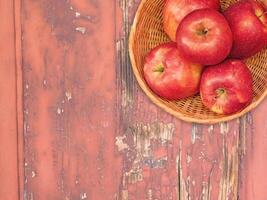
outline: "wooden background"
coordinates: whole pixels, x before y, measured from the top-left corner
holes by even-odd
[[[267,200],[267,116],[267,101],[263,102],[257,109],[243,117],[229,122],[209,126],[185,123],[172,117],[151,103],[139,88],[132,73],[128,55],[128,37],[131,25],[139,0],[14,0],[8,1],[0,0],[0,92],[0,199],[7,200],[110,200],[238,200]]]

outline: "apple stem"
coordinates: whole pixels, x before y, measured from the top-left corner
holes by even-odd
[[[209,30],[206,28],[198,30],[197,34],[203,36],[201,35],[206,35],[207,34]]]
[[[225,96],[227,93],[225,89],[223,88],[218,88],[216,91],[217,95],[216,98],[218,98],[222,96]]]
[[[164,72],[164,67],[162,65],[158,66],[155,70],[154,68],[153,72],[162,72],[160,73]]]

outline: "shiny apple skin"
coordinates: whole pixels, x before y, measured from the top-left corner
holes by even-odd
[[[179,25],[183,18],[190,13],[195,10],[203,8],[209,8],[219,10],[220,8],[220,4],[219,0],[166,0],[164,5],[163,12],[163,24],[164,30],[170,38],[172,41],[176,41],[176,32]]]
[[[169,100],[175,100],[185,98],[193,95],[199,92],[199,85],[202,71],[203,67],[201,65],[193,63],[183,58],[178,51],[176,47],[176,43],[172,42],[160,45],[153,49],[146,57],[144,67],[144,76],[146,81],[151,90],[159,96]],[[164,70],[157,70],[163,66]]]
[[[201,78],[200,91],[201,98],[204,105],[214,112],[220,114],[230,114],[238,112],[244,108],[252,101],[253,95],[252,75],[245,63],[240,60],[234,59],[230,59],[218,65],[214,66],[210,66],[205,69]],[[226,91],[225,93],[221,93],[222,89]]]
[[[224,13],[225,16],[231,28],[233,35],[233,47],[229,57],[242,59],[247,58],[254,55],[264,48],[267,43],[267,13],[263,14],[266,10],[262,4],[256,1],[250,0],[252,1],[242,1],[235,4],[229,7]]]
[[[228,24],[226,20],[222,14],[215,10],[211,9],[201,9],[192,12],[183,19],[177,31],[176,39],[177,43],[177,47],[179,51],[183,54],[185,58],[192,60],[194,62],[199,63],[205,65],[214,65],[219,63],[223,61],[229,54],[231,50],[232,44],[232,33]]]

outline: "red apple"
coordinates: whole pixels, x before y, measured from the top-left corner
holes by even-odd
[[[164,30],[173,42],[174,41],[176,40],[176,31],[180,23],[185,16],[191,12],[198,9],[205,8],[210,8],[214,9],[219,10],[220,6],[220,4],[219,0],[166,0],[164,5],[163,14],[163,24]]]
[[[199,91],[199,86],[201,75],[202,69],[203,67],[201,65],[193,63],[190,61],[183,58],[180,54],[176,47],[176,43],[172,42],[170,43],[162,44],[153,49],[146,57],[144,67],[144,76],[147,83],[150,88],[158,95],[169,100],[174,100],[184,98],[191,96],[195,94]]]
[[[250,0],[242,1],[235,4],[229,7],[224,13],[225,16],[228,21],[232,31],[233,35],[233,47],[231,51],[230,56],[234,58],[247,58],[255,54],[265,47],[267,43],[267,15],[266,11],[262,5],[262,4],[256,1]]]
[[[200,89],[200,93],[203,104],[210,109],[215,112],[219,114],[230,114],[239,111],[249,104],[252,101],[253,95],[252,77],[251,73],[247,67],[242,61],[238,60],[230,59],[220,64],[215,66],[211,66],[207,67],[203,73],[201,80]]]
[[[212,9],[201,9],[192,12],[183,19],[177,31],[176,39],[177,43],[177,47],[179,51],[183,54],[185,58],[192,60],[194,62],[199,63],[205,65],[214,65],[219,63],[223,61],[229,54],[231,50],[232,44],[232,33],[228,24],[224,16],[217,11]]]

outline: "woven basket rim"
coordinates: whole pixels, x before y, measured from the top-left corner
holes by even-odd
[[[133,23],[131,27],[131,29],[129,39],[129,53],[132,69],[136,79],[139,85],[152,102],[164,110],[177,118],[187,122],[203,124],[212,124],[224,122],[232,120],[240,117],[244,115],[259,105],[264,99],[267,95],[267,90],[266,86],[265,89],[263,93],[258,100],[249,104],[246,108],[241,111],[240,112],[229,115],[223,115],[220,117],[212,119],[202,119],[193,117],[189,117],[178,111],[176,111],[170,108],[159,100],[157,99],[161,97],[158,97],[154,96],[152,91],[149,90],[147,84],[141,78],[137,68],[134,53],[133,51],[134,39],[136,31],[136,27],[140,17],[140,13],[144,5],[148,0],[141,0],[141,1],[135,15]]]

